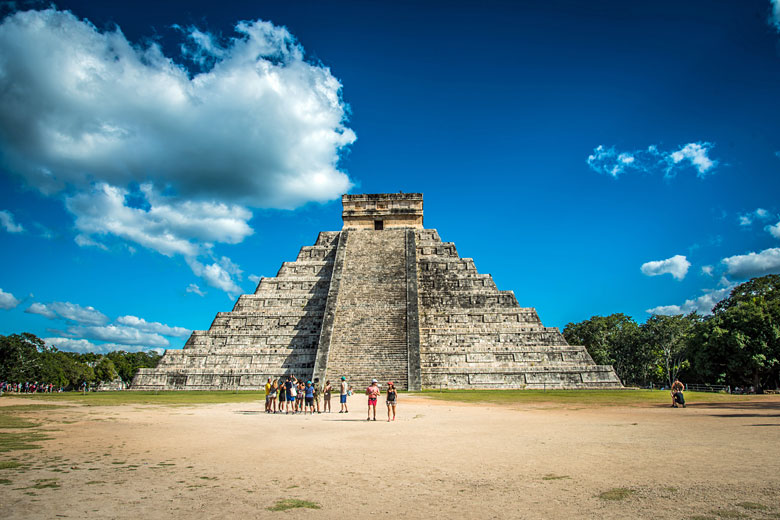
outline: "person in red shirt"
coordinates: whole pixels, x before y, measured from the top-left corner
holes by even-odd
[[[368,397],[368,415],[367,420],[370,421],[371,417],[372,407],[373,409],[373,420],[376,421],[376,407],[379,396],[381,392],[378,383],[377,379],[372,379],[372,383],[366,390],[366,394]]]

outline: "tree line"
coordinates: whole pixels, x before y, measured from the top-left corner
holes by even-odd
[[[734,288],[729,296],[715,305],[711,315],[704,316],[696,313],[672,316],[653,315],[643,324],[639,324],[631,317],[621,313],[604,316],[595,316],[581,322],[567,324],[562,332],[571,345],[584,345],[597,364],[613,365],[617,374],[625,385],[647,386],[651,383],[669,385],[677,375],[689,382],[738,386],[754,386],[758,391],[780,388],[780,275],[768,275],[752,279]]]
[[[24,333],[5,336],[0,335],[0,381],[20,383],[29,382],[50,383],[59,388],[77,388],[83,383],[93,384],[112,381],[119,377],[126,383],[130,383],[139,369],[143,367],[156,367],[161,356],[155,352],[135,352],[115,351],[105,354],[64,352],[46,344],[43,340],[30,333]]]

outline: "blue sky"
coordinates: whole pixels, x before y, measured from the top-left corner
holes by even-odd
[[[321,230],[340,230],[340,193],[424,192],[426,223],[505,290],[513,290],[522,306],[535,306],[547,326],[623,311],[643,322],[650,313],[705,312],[736,283],[780,269],[780,6],[767,0],[735,2],[572,2],[165,2],[69,2],[4,4],[0,39],[0,334],[30,331],[65,350],[181,348],[191,329],[207,329],[216,312],[230,310],[237,294],[253,292],[258,276],[272,276]]]

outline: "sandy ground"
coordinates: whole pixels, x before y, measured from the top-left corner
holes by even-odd
[[[27,470],[0,469],[0,477],[14,482],[0,487],[0,518],[213,518],[221,516],[244,518],[364,518],[368,516],[410,518],[780,518],[780,398],[771,397],[733,404],[694,404],[683,410],[664,407],[490,406],[456,404],[402,395],[396,422],[366,422],[363,398],[351,398],[351,413],[304,416],[266,415],[262,403],[207,405],[180,407],[144,406],[85,407],[77,405],[25,414],[44,421],[52,437],[41,450],[0,454],[0,461],[16,459],[28,464]],[[273,512],[266,508],[287,497],[312,501],[322,508]],[[622,500],[606,500],[598,495],[616,488],[628,488],[631,494]],[[31,401],[4,397],[0,405],[27,404]],[[54,483],[57,487],[34,488],[35,483]]]

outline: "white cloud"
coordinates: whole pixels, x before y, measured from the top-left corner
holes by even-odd
[[[780,0],[770,0],[771,6],[772,8],[770,18],[770,22],[780,33]],[[779,156],[780,152],[777,152]]]
[[[223,290],[232,298],[241,293],[241,289],[234,280],[234,277],[241,279],[241,270],[226,257],[222,257],[220,261],[209,265],[205,265],[193,259],[189,259],[188,263],[195,275],[201,277],[211,286]]]
[[[356,141],[355,133],[344,125],[348,109],[341,98],[341,85],[327,67],[306,62],[303,49],[286,29],[263,21],[238,22],[235,37],[222,41],[211,35],[189,28],[187,47],[199,63],[211,66],[190,77],[185,67],[164,54],[158,44],[132,45],[119,30],[104,33],[68,12],[50,10],[19,12],[4,19],[0,26],[0,132],[6,166],[46,193],[57,192],[69,185],[84,188],[96,179],[117,188],[143,181],[191,200],[216,200],[258,207],[294,208],[308,201],[329,201],[350,189],[351,181],[337,168],[340,150]]]
[[[20,233],[24,231],[24,229],[22,225],[16,223],[14,217],[12,213],[6,210],[0,210],[0,224],[7,232],[12,233]]]
[[[110,324],[112,325],[97,326],[72,327],[68,329],[68,333],[75,337],[111,342],[123,345],[141,345],[151,347],[166,347],[170,344],[167,339],[156,333],[144,332],[134,328]]]
[[[645,262],[641,267],[641,272],[648,276],[656,276],[664,274],[671,274],[675,279],[680,280],[684,279],[691,264],[684,255],[676,255],[665,260]]]
[[[240,206],[208,202],[178,201],[156,194],[150,184],[140,186],[140,193],[150,205],[148,209],[130,207],[126,204],[130,191],[99,183],[88,192],[80,193],[66,199],[66,206],[76,217],[76,227],[81,233],[77,238],[77,243],[84,245],[81,241],[92,241],[94,236],[113,235],[136,243],[167,256],[180,255],[195,257],[205,252],[209,248],[201,243],[221,242],[233,244],[238,243],[253,232],[247,223],[252,215],[248,210]]]
[[[729,286],[719,289],[706,289],[703,295],[695,299],[688,299],[681,305],[669,305],[654,307],[645,311],[650,314],[667,315],[672,315],[687,314],[693,311],[703,314],[711,314],[713,307],[721,300],[729,295],[734,283]]]
[[[714,266],[710,265],[706,265],[701,267],[701,270],[702,274],[709,276],[713,276]]]
[[[766,226],[766,230],[775,238],[780,239],[780,220],[777,224],[773,225]]]
[[[749,226],[756,220],[765,220],[771,218],[770,213],[766,210],[762,208],[758,208],[752,212],[744,214],[738,216],[739,224],[741,226]]]
[[[144,319],[129,315],[125,316],[121,316],[115,320],[117,323],[137,329],[141,331],[156,333],[167,336],[186,337],[190,335],[192,331],[185,328],[176,326],[172,327],[158,322],[148,322]]]
[[[712,172],[719,162],[709,158],[708,154],[714,145],[708,142],[696,142],[686,144],[673,151],[660,151],[656,145],[651,145],[647,149],[628,152],[619,152],[613,147],[597,146],[585,162],[595,171],[617,178],[622,174],[631,172],[640,173],[653,173],[664,172],[665,177],[674,177],[682,168],[691,167],[697,171],[697,176],[701,178]]]
[[[139,345],[124,345],[113,343],[108,343],[96,344],[84,339],[78,339],[57,337],[42,338],[46,344],[54,346],[60,350],[73,352],[86,353],[107,353],[113,351],[122,350],[128,352],[135,352],[148,350],[159,351],[159,348],[150,349]]]
[[[83,307],[79,305],[68,302],[54,302],[47,304],[36,303],[31,304],[29,308],[24,311],[27,313],[41,315],[50,319],[55,319],[59,318],[81,324],[90,325],[103,325],[109,321],[108,317],[91,306]]]
[[[262,278],[263,277],[253,274],[252,274],[248,276],[248,279],[252,282],[256,284],[260,284],[259,283]]]
[[[190,283],[186,290],[186,292],[196,294],[200,296],[205,296],[206,293],[201,290],[197,284],[191,283]]]
[[[775,273],[780,273],[780,248],[769,248],[758,253],[752,252],[745,255],[737,255],[722,259],[722,261],[726,266],[729,274],[739,279],[745,279]]]
[[[7,293],[0,289],[0,309],[9,310],[14,308],[19,305],[21,301],[14,297],[13,293]]]

